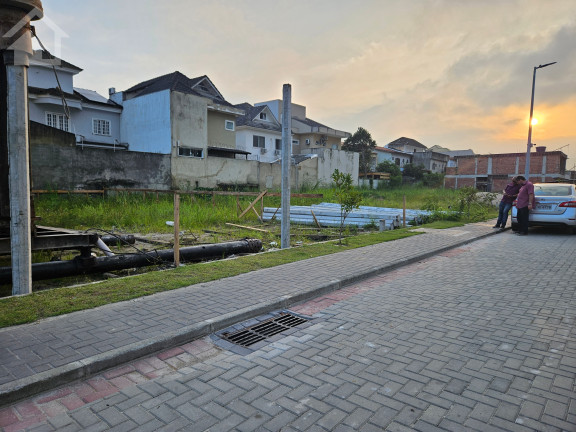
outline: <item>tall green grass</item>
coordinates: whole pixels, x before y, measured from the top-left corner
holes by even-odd
[[[149,233],[153,232],[166,233],[172,232],[173,228],[165,223],[174,220],[173,194],[161,194],[157,197],[149,194],[144,197],[141,193],[120,193],[104,197],[98,196],[44,194],[35,199],[36,215],[42,218],[38,224],[73,229],[114,229],[128,232]],[[183,230],[197,230],[210,229],[221,226],[227,222],[239,224],[253,224],[258,221],[254,211],[249,211],[241,220],[238,215],[236,196],[217,195],[214,199],[209,195],[190,195],[182,194],[180,198],[180,225]],[[461,208],[462,198],[457,191],[449,189],[438,189],[410,186],[405,186],[397,189],[383,190],[360,189],[363,199],[361,205],[368,206],[402,208],[406,196],[406,207],[410,209],[428,209],[440,211],[457,210]],[[323,194],[323,198],[292,198],[291,205],[310,205],[322,202],[337,202],[334,191],[329,188],[316,188],[304,191]],[[469,221],[474,221],[495,214],[495,209],[481,206],[483,212],[476,212]],[[264,196],[264,207],[280,207],[281,197]],[[239,198],[241,208],[245,210],[256,197],[250,196],[243,196]],[[259,214],[261,205],[259,201],[254,208]]]

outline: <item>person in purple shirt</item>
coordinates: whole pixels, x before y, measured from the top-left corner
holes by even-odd
[[[534,187],[532,183],[528,181],[522,176],[517,176],[516,178],[521,187],[518,193],[516,206],[517,210],[518,232],[515,234],[522,235],[528,235],[529,217],[529,212],[532,210],[534,202]]]
[[[511,183],[509,183],[503,191],[503,196],[499,205],[499,211],[498,218],[496,224],[493,228],[499,228],[503,230],[506,225],[510,209],[512,208],[513,202],[516,197],[517,196],[521,186],[518,182],[516,177],[513,177]]]

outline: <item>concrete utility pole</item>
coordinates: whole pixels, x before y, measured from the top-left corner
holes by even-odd
[[[30,294],[32,290],[31,265],[31,238],[32,234],[30,192],[29,150],[28,85],[28,73],[29,59],[33,54],[31,38],[30,20],[42,18],[43,14],[41,0],[3,0],[0,6],[0,72],[1,88],[0,121],[4,132],[1,135],[0,166],[8,166],[9,211],[12,266],[12,295]],[[0,185],[1,192],[5,194],[5,185]],[[4,198],[0,205],[6,207]],[[3,220],[7,215],[3,213]]]
[[[282,189],[281,206],[282,210],[281,221],[281,249],[290,248],[290,177],[291,155],[292,146],[291,133],[291,84],[283,84],[283,102],[282,125]]]

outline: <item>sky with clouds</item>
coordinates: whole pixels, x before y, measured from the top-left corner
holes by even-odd
[[[560,149],[569,156],[568,169],[576,164],[576,0],[567,0],[201,0],[42,0],[46,19],[36,23],[38,34],[50,51],[83,69],[74,84],[106,95],[110,86],[122,91],[144,80],[178,70],[191,78],[207,74],[227,100],[233,104],[282,98],[282,84],[292,84],[292,102],[307,106],[307,116],[332,128],[353,132],[364,126],[381,147],[402,136],[413,138],[427,146],[440,145],[454,150],[471,149],[478,153],[526,152],[533,67],[554,61],[558,64],[537,70],[534,115],[540,121],[533,129],[533,143],[551,150]],[[67,35],[60,40],[51,24]]]

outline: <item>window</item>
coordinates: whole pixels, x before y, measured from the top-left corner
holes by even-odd
[[[46,112],[46,124],[51,127],[57,128],[67,132],[69,131],[69,123],[68,118],[63,114],[59,114]]]
[[[262,120],[267,120],[267,114],[265,112],[261,112],[259,115],[259,118]]]
[[[110,121],[106,120],[97,119],[93,119],[93,134],[98,135],[103,135],[110,136]]]
[[[265,137],[261,136],[258,136],[254,135],[253,138],[253,147],[257,147],[264,148],[265,146]]]
[[[235,125],[234,121],[229,120],[225,120],[225,129],[230,131],[234,131],[235,129]]]
[[[282,148],[282,140],[280,139],[276,139],[275,142],[275,149],[277,150],[281,150]]]
[[[292,140],[292,145],[299,145],[299,140]]]
[[[203,156],[203,150],[198,148],[180,147],[179,148],[179,156],[191,157],[198,158],[202,158]]]

